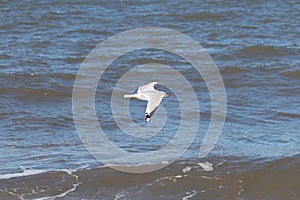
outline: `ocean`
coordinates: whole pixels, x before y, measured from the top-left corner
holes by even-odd
[[[0,200],[134,200],[175,199],[188,200],[211,199],[300,199],[300,58],[300,5],[299,1],[158,1],[73,1],[69,0],[11,1],[0,1],[0,96]],[[144,114],[147,103],[136,99],[124,99],[122,95],[136,92],[138,87],[153,81],[158,81],[156,88],[171,95],[164,99],[152,117],[150,124],[144,125]],[[146,41],[149,46],[141,46],[139,41]],[[80,70],[87,67],[90,71],[84,73]],[[198,43],[201,48],[197,49],[193,42]],[[110,41],[122,36],[119,40]],[[107,61],[107,68],[103,67]]]

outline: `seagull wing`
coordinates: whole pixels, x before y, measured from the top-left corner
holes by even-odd
[[[164,96],[165,95],[161,92],[156,92],[152,91],[154,92],[150,92],[145,95],[147,97],[148,101],[146,109],[146,116],[147,114],[151,116],[159,105],[162,100]]]
[[[151,91],[155,91],[154,85],[155,85],[159,82],[151,82],[151,83],[141,86],[138,88],[138,93],[148,92]]]

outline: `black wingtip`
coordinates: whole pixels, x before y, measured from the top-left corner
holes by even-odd
[[[147,124],[149,122],[151,117],[150,116],[150,115],[146,113],[145,115],[145,119],[144,119]]]

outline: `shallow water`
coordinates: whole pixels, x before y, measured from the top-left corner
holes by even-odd
[[[300,97],[299,37],[300,5],[297,1],[282,2],[278,1],[232,2],[206,1],[199,3],[174,1],[170,2],[126,1],[122,3],[115,2],[49,1],[45,0],[33,3],[24,1],[1,1],[0,47],[0,92],[1,96],[0,113],[0,199],[56,199],[222,199],[299,199],[300,195],[297,189],[299,185]],[[182,157],[167,168],[146,174],[127,174],[105,167],[103,163],[95,159],[82,144],[75,127],[72,112],[72,90],[77,71],[85,58],[94,47],[107,38],[128,29],[151,26],[169,28],[186,34],[201,44],[211,56],[218,67],[224,82],[227,98],[227,112],[225,125],[221,137],[207,158],[198,159],[198,152],[208,127],[211,110],[210,97],[203,79],[193,71],[189,63],[178,56],[169,53],[151,49],[132,52],[117,59],[98,86],[96,98],[97,115],[108,137],[121,147],[131,152],[143,152],[156,150],[167,144],[172,138],[180,120],[179,116],[178,101],[174,95],[162,102],[167,113],[171,113],[164,131],[152,138],[144,140],[122,135],[113,120],[108,105],[114,84],[122,74],[134,66],[150,63],[161,63],[175,68],[187,77],[199,100],[201,122],[196,137],[191,146]],[[138,124],[143,126],[144,101],[132,100],[129,105],[132,118]],[[207,162],[213,163],[215,169],[211,172],[204,172],[198,164]],[[183,169],[190,166],[193,170],[183,174]],[[137,79],[142,79],[141,73],[136,72]],[[158,89],[169,90],[159,84]],[[152,117],[159,116],[159,111]]]

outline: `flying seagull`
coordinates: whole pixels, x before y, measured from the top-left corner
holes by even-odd
[[[145,113],[145,122],[147,123],[149,122],[151,117],[156,109],[157,108],[164,97],[168,97],[169,95],[166,93],[165,92],[156,90],[154,87],[158,82],[152,82],[145,85],[139,87],[137,92],[136,94],[132,94],[124,95],[124,98],[136,98],[142,100],[148,101]]]

